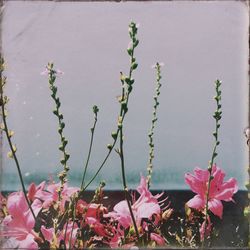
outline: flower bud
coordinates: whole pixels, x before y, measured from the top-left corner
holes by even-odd
[[[99,111],[99,110],[98,106],[94,105],[93,108],[94,115],[95,113],[96,115]]]
[[[117,132],[112,132],[111,135],[114,140],[117,138]]]
[[[133,64],[132,62],[131,68],[134,70],[137,68],[138,64],[134,62]]]
[[[168,209],[167,210],[163,212],[162,217],[163,220],[168,220],[171,216],[174,210],[170,208]]]

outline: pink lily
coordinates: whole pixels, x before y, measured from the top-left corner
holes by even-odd
[[[60,187],[61,184],[59,183],[56,184],[55,183],[48,185],[47,190],[47,191],[48,192],[40,190],[41,191],[37,192],[37,197],[44,201],[43,206],[45,208],[49,208],[52,204],[57,202],[58,200],[59,202],[59,196],[58,191]],[[61,194],[62,195],[62,199],[60,202],[60,210],[62,211],[64,210],[64,206],[66,201],[70,201],[70,197],[80,189],[78,188],[72,187],[68,187],[67,183],[65,183]]]
[[[221,201],[233,201],[232,196],[238,191],[237,180],[231,177],[228,181],[224,182],[225,173],[218,167],[215,164],[212,169],[212,173],[213,179],[211,182],[209,195],[208,208],[211,212],[221,218],[223,213],[223,206]],[[187,205],[192,208],[199,210],[201,210],[205,208],[207,188],[208,178],[209,180],[209,174],[208,170],[203,170],[199,168],[195,168],[194,175],[187,173],[185,176],[185,181],[190,187],[193,192],[198,193],[192,199],[187,202]]]
[[[92,217],[87,217],[86,219],[86,223],[94,230],[97,235],[105,237],[110,237],[114,235],[112,233],[108,231],[108,227],[105,227],[105,225],[101,223],[96,219]]]
[[[41,183],[37,186],[33,183],[31,183],[28,189],[28,194],[27,194],[30,201],[32,201],[36,198],[39,198],[39,193],[43,192],[44,188],[45,188],[45,184],[46,184],[44,180],[42,183]],[[38,197],[37,195],[38,193]]]
[[[5,217],[2,223],[5,227],[6,230],[0,233],[3,236],[10,237],[15,239],[18,244],[19,248],[32,249],[38,249],[37,243],[34,239],[39,238],[33,229],[35,225],[35,220],[30,210],[29,209],[23,193],[24,192],[16,192],[9,195],[7,202],[7,206],[9,215]],[[41,201],[36,200],[32,203],[32,207],[36,217],[42,206]]]
[[[58,232],[57,235],[58,242],[57,240],[58,247],[60,242],[60,241],[65,239],[65,242],[66,248],[69,248],[69,243],[71,235],[71,231],[72,231],[72,235],[71,244],[70,248],[72,248],[74,246],[76,238],[76,236],[78,228],[75,222],[73,232],[72,230],[73,224],[73,222],[71,222],[67,224],[67,227],[65,223],[63,230]],[[55,235],[55,231],[54,228],[46,228],[43,224],[41,227],[42,234],[43,232],[44,237],[47,241],[51,243]],[[66,232],[64,231],[67,230]],[[66,233],[66,238],[65,236]]]
[[[141,181],[139,186],[137,190],[140,194],[140,196],[137,201],[135,201],[132,205],[132,209],[137,225],[139,226],[141,222],[141,219],[146,218],[151,218],[153,214],[160,214],[161,210],[160,206],[157,199],[163,195],[159,194],[155,196],[153,196],[147,187],[146,178],[142,176],[141,177]],[[128,201],[124,200],[114,206],[113,210],[115,210],[112,212],[105,216],[108,217],[112,217],[116,220],[120,222],[118,223],[124,227],[124,228],[128,228],[132,224],[132,220],[128,206],[127,202]]]
[[[54,228],[46,228],[43,224],[41,227],[41,231],[46,241],[47,240],[49,242],[51,242],[53,238],[53,236],[55,233],[55,232]]]

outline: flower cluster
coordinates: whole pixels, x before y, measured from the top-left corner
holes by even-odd
[[[168,197],[163,199],[164,193],[154,195],[149,191],[145,177],[141,175],[141,180],[136,193],[132,193],[132,209],[139,231],[140,241],[137,240],[134,227],[128,205],[127,200],[123,200],[116,204],[111,211],[101,203],[87,202],[83,199],[78,199],[75,208],[75,218],[69,208],[70,201],[79,192],[79,188],[69,187],[65,184],[60,198],[58,194],[60,187],[60,183],[52,183],[48,185],[44,182],[36,186],[33,182],[28,189],[27,196],[30,202],[36,218],[33,217],[25,199],[24,193],[21,191],[9,194],[7,198],[1,195],[1,226],[5,229],[1,231],[1,236],[9,240],[7,242],[11,240],[14,245],[19,248],[34,249],[39,249],[44,247],[56,249],[65,248],[79,249],[104,247],[113,248],[131,248],[134,246],[164,246],[168,245],[167,237],[163,232],[162,228],[167,220],[169,220],[174,212],[173,208],[170,208],[170,202]],[[225,173],[214,164],[212,171],[214,177],[211,183],[211,187],[209,199],[209,210],[215,215],[222,218],[223,210],[223,205],[221,201],[233,201],[233,196],[238,190],[237,183],[234,178],[224,181]],[[196,194],[192,199],[187,202],[187,206],[199,212],[204,213],[205,205],[205,197],[209,175],[208,170],[204,170],[196,168],[193,175],[188,173],[185,176],[185,181]],[[206,233],[203,222],[200,227],[201,241],[205,235],[210,235],[212,228],[212,224],[209,216]]]
[[[211,173],[213,177],[210,184],[210,188],[209,197],[206,197],[208,188],[209,174],[209,170],[204,170],[199,168],[195,168],[194,175],[187,173],[185,176],[185,181],[190,187],[193,192],[197,194],[192,199],[187,202],[187,206],[196,210],[200,211],[205,214],[206,203],[206,199],[208,199],[208,210],[212,212],[215,215],[222,219],[223,211],[223,205],[221,201],[233,201],[233,195],[238,191],[238,187],[237,182],[235,178],[231,178],[227,181],[224,182],[225,172],[215,165],[213,165]],[[200,229],[201,240],[204,240],[204,237],[209,235],[211,231],[212,226],[210,217],[207,215],[207,223],[203,222]]]
[[[117,248],[122,246],[128,248],[138,245],[131,217],[126,200],[120,202],[114,206],[112,211],[108,211],[107,207],[100,203],[88,203],[83,199],[79,199],[76,204],[75,210],[76,214],[74,222],[72,213],[69,209],[69,203],[72,198],[79,190],[78,188],[68,187],[66,184],[59,199],[58,191],[60,187],[60,183],[52,183],[46,186],[45,181],[37,186],[33,183],[29,186],[27,194],[36,217],[33,217],[28,207],[22,191],[11,193],[6,199],[1,195],[1,209],[2,213],[1,224],[5,229],[1,232],[1,237],[6,237],[14,242],[18,248],[36,249],[44,247],[59,249],[63,246],[67,248],[81,249],[105,246],[111,248]],[[153,244],[162,246],[167,243],[164,237],[159,230],[159,226],[163,218],[162,216],[166,211],[171,212],[166,203],[167,198],[159,200],[164,194],[153,195],[147,188],[146,178],[141,175],[141,182],[137,189],[138,194],[134,193],[133,196],[132,207],[141,239],[143,239],[147,245]]]

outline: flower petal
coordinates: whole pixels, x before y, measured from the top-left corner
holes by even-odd
[[[138,207],[137,213],[137,217],[140,218],[152,218],[150,217],[154,214],[159,214],[161,210],[159,204],[151,202],[152,203],[144,203],[140,205],[142,206]]]
[[[201,241],[204,241],[204,238],[210,235],[210,233],[212,229],[212,224],[209,216],[207,217],[206,230],[205,229],[205,219],[201,226],[200,231],[199,229],[200,233],[200,237]]]
[[[115,205],[114,209],[113,209],[117,214],[117,215],[113,217],[118,220],[121,225],[126,228],[129,227],[132,222],[132,221],[129,210],[128,205],[126,200],[124,200]]]
[[[29,186],[28,191],[28,196],[29,200],[33,201],[36,193],[36,187],[35,183],[31,183]]]
[[[224,179],[225,175],[225,172],[223,171],[215,165],[214,165],[212,170],[212,174],[213,178],[210,185],[210,198],[213,198],[220,189],[222,184],[223,184]]]
[[[38,245],[34,240],[34,236],[32,234],[28,234],[26,238],[24,240],[20,241],[19,246],[19,248],[24,249],[30,250],[37,249],[38,249]]]
[[[215,215],[216,215],[222,219],[223,210],[223,206],[221,201],[216,199],[211,199],[208,203],[208,209],[212,211],[211,212]]]
[[[235,178],[231,178],[226,182],[224,182],[220,187],[218,191],[217,189],[217,194],[215,196],[216,199],[227,201],[231,201],[232,199],[233,194],[234,194],[238,191],[238,187],[237,182]]]
[[[28,209],[28,205],[25,199],[23,192],[14,192],[8,196],[7,205],[8,210],[9,214],[15,217],[21,216],[23,213],[24,212]]]
[[[41,231],[45,239],[50,242],[52,240],[54,232],[54,228],[48,228],[48,229],[44,227],[46,226],[42,225],[41,227]]]
[[[187,203],[187,207],[188,206],[195,209],[199,210],[205,207],[205,199],[199,195],[194,196],[191,200],[190,199]]]
[[[115,205],[113,210],[118,213],[121,214],[126,215],[130,215],[128,205],[126,200],[124,200]]]
[[[138,190],[139,194],[141,194],[148,191],[146,178],[142,175],[141,176],[140,184],[137,188],[137,192]]]
[[[206,191],[206,182],[203,181],[203,177],[201,178],[196,177],[198,176],[191,175],[190,173],[186,173],[188,174],[185,174],[185,181],[190,187],[192,191],[202,196],[204,196],[204,194]]]
[[[197,178],[201,181],[203,182],[207,182],[209,177],[209,173],[206,168],[205,170],[198,167],[197,166],[194,170],[194,173]]]
[[[156,245],[163,246],[165,245],[165,241],[164,241],[163,237],[158,234],[154,233],[151,233],[150,236],[151,240],[152,240],[154,241],[158,244]]]

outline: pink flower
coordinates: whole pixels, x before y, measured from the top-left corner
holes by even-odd
[[[87,217],[86,219],[86,223],[92,228],[97,235],[105,237],[111,237],[113,234],[112,233],[108,231],[108,227],[105,227],[105,225],[101,223],[100,222],[100,221],[92,217]]]
[[[45,181],[44,181],[37,186],[33,183],[31,183],[28,189],[28,194],[27,194],[30,201],[32,201],[36,198],[39,198],[39,193],[40,193],[44,190],[45,186]],[[38,197],[37,195],[38,193]]]
[[[146,178],[142,176],[141,175],[141,180],[140,184],[137,189],[137,190],[140,194],[140,196],[137,201],[135,201],[132,205],[132,209],[137,225],[139,226],[142,218],[151,218],[153,214],[159,214],[161,211],[161,209],[157,199],[161,197],[163,195],[161,194],[160,194],[153,196],[147,187]],[[118,221],[120,225],[121,225],[125,228],[128,228],[131,224],[132,226],[132,220],[127,202],[125,199],[114,206],[113,210],[115,210],[112,212],[105,216],[107,217],[111,217]]]
[[[88,206],[88,208],[85,216],[88,217],[92,217],[96,219],[100,219],[102,214],[107,212],[107,208],[100,204],[92,203],[91,202]]]
[[[151,240],[155,241],[157,244],[157,245],[162,246],[166,245],[165,244],[165,241],[161,235],[160,237],[160,235],[155,233],[151,233],[150,236]]]
[[[210,233],[212,229],[212,224],[209,216],[207,217],[206,230],[205,229],[205,219],[204,222],[203,221],[202,225],[200,229],[200,237],[201,241],[204,241],[204,238],[208,236],[209,236]]]
[[[9,195],[7,202],[7,206],[9,215],[5,217],[2,223],[5,227],[5,231],[1,232],[1,236],[5,236],[10,237],[15,239],[18,244],[19,248],[32,249],[38,249],[38,246],[35,240],[37,236],[33,229],[35,225],[35,220],[28,206],[24,196],[23,192],[16,192]],[[35,200],[32,204],[32,208],[36,216],[38,214],[42,207],[41,201]]]
[[[84,214],[87,210],[88,204],[83,200],[79,200],[77,201],[76,210],[76,215],[78,216]]]
[[[222,218],[223,210],[223,206],[221,201],[233,201],[232,196],[238,191],[237,180],[231,177],[228,181],[224,182],[225,173],[221,169],[214,165],[212,169],[212,174],[213,178],[211,182],[209,195],[208,208],[212,213]],[[195,209],[200,210],[205,208],[208,179],[209,179],[209,174],[208,170],[203,170],[199,168],[195,168],[194,175],[187,173],[185,176],[185,181],[190,187],[193,192],[197,193],[197,195],[187,202],[188,206]]]
[[[162,67],[165,65],[163,62],[158,63],[158,62],[154,64],[150,67],[153,69],[157,69],[158,64],[159,66]]]
[[[41,231],[46,241],[47,240],[49,242],[51,242],[53,238],[53,236],[55,232],[54,228],[46,228],[43,224],[41,227]]]
[[[103,213],[107,213],[107,209],[103,205],[94,203],[87,204],[85,201],[81,200],[79,200],[77,204],[77,209],[76,207],[77,214],[84,216],[84,225],[88,224],[95,232],[97,235],[107,237],[113,236],[114,235],[110,233],[109,229],[110,229],[100,222],[101,217],[102,219]]]
[[[58,201],[59,200],[59,196],[58,192],[60,188],[61,183],[53,184],[55,183],[48,185],[47,189],[47,193],[46,191],[39,190],[41,191],[37,192],[37,197],[42,200],[44,201],[43,206],[45,208],[49,208],[53,203]],[[70,197],[80,189],[78,188],[72,187],[68,187],[67,183],[65,183],[61,194],[62,195],[62,199],[60,202],[60,210],[62,211],[64,210],[64,206],[66,201],[70,201]]]
[[[51,70],[50,67],[49,69],[47,65],[45,69],[45,70],[40,73],[40,75],[49,75],[49,74]],[[59,69],[55,70],[53,68],[54,73],[58,75],[62,75],[65,73]]]
[[[65,224],[63,229],[60,233],[59,238],[58,236],[59,242],[65,238],[65,242],[66,248],[67,249],[73,248],[74,245],[76,240],[77,230],[78,232],[78,227],[76,223],[71,222],[67,224],[69,225],[67,227],[65,222]],[[72,239],[71,236],[71,231],[72,233]],[[68,245],[71,243],[71,246]],[[70,243],[70,239],[71,237],[71,241]],[[65,236],[66,233],[66,238]],[[74,229],[73,227],[74,225]]]
[[[68,223],[68,225],[67,226],[66,222],[62,231],[58,231],[56,235],[55,232],[54,228],[46,228],[43,224],[41,227],[41,232],[42,232],[45,239],[46,240],[51,243],[52,243],[53,239],[57,239],[57,243],[59,247],[59,245],[60,241],[65,239],[65,244],[68,249],[69,247],[69,243],[71,235],[71,231],[72,233],[71,245],[71,249],[74,245],[76,240],[76,236],[78,228],[76,223],[74,223],[74,228],[72,232],[73,224],[73,223],[72,221]],[[56,238],[53,237],[56,236]],[[65,236],[66,234],[66,238]]]
[[[121,238],[119,234],[117,233],[116,232],[109,242],[106,243],[109,244],[110,247],[113,248],[118,249],[121,243]]]

